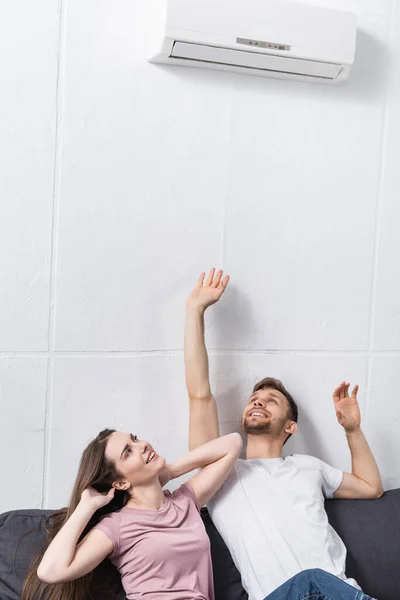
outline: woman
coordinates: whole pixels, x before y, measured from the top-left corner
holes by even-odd
[[[241,435],[235,433],[212,441],[191,452],[171,465],[166,465],[165,459],[158,455],[149,443],[133,435],[105,429],[89,445],[84,452],[68,509],[55,520],[51,534],[51,542],[44,553],[33,563],[24,587],[23,600],[32,600],[38,592],[44,592],[49,600],[82,600],[86,597],[89,574],[108,556],[119,570],[127,598],[137,600],[141,598],[181,600],[213,600],[213,582],[209,540],[199,513],[200,507],[210,499],[227,477],[242,449]],[[198,468],[202,469],[173,493],[161,490],[165,482]],[[46,584],[41,586],[37,578]]]
[[[128,600],[146,598],[153,600],[214,600],[214,595],[209,540],[199,513],[200,507],[210,499],[227,477],[241,451],[242,441],[238,434],[231,434],[207,443],[170,465],[156,453],[149,443],[129,434],[104,429],[89,445],[84,452],[68,509],[56,516],[47,549],[37,558],[28,575],[22,596],[23,600],[32,600],[37,592],[46,594],[47,600],[83,600],[86,596],[90,573],[108,556],[119,570]],[[311,570],[299,574],[269,596],[267,600],[299,600],[313,594],[319,599],[359,600],[358,592],[334,576],[318,570]],[[196,469],[202,469],[173,493],[161,490],[165,482]],[[37,578],[46,584],[41,586]]]

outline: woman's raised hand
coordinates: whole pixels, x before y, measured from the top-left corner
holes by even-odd
[[[81,501],[90,506],[93,510],[97,510],[107,505],[114,497],[115,489],[116,488],[112,487],[107,494],[103,494],[91,487],[84,490],[81,496]]]

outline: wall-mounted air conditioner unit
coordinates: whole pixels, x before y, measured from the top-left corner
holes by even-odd
[[[146,0],[148,12],[148,42],[149,60],[156,63],[217,69],[262,76],[322,82],[337,82],[346,79],[354,62],[357,30],[357,16],[353,12],[320,6],[294,0]]]

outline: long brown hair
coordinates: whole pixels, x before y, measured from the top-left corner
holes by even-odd
[[[58,584],[47,584],[39,580],[37,573],[38,567],[48,546],[72,514],[78,505],[83,491],[88,487],[92,487],[103,494],[109,491],[114,481],[122,476],[113,462],[108,460],[105,455],[105,451],[108,439],[115,430],[105,429],[89,444],[83,453],[68,507],[59,510],[52,514],[49,520],[49,527],[45,527],[48,533],[47,543],[33,558],[24,583],[21,600],[86,600],[90,595],[90,584],[92,583],[93,573],[88,574],[76,580]],[[79,540],[82,540],[103,515],[121,509],[128,501],[130,496],[128,491],[115,490],[114,498],[109,504],[96,511],[84,530]]]

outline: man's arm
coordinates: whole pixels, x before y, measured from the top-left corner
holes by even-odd
[[[345,430],[352,458],[352,473],[345,473],[341,484],[334,494],[335,498],[357,499],[378,498],[382,496],[384,491],[379,470],[374,457],[366,439],[361,429],[361,417],[357,398],[358,386],[354,386],[353,393],[349,397],[349,383],[344,382],[335,390],[333,395],[338,421]]]
[[[229,277],[227,276],[222,279],[222,270],[215,275],[215,269],[212,269],[204,283],[205,273],[202,273],[196,287],[189,296],[186,305],[185,341],[184,348],[186,383],[190,403],[189,440],[189,449],[192,450],[207,442],[219,437],[218,413],[215,399],[212,393],[209,378],[209,365],[204,336],[204,314],[207,307],[217,302],[228,285]]]
[[[204,339],[204,309],[197,307],[188,307],[186,313],[185,342],[185,361],[186,383],[190,402],[189,425],[189,449],[192,450],[220,436],[216,402],[211,390],[209,379],[209,370],[208,357]]]

